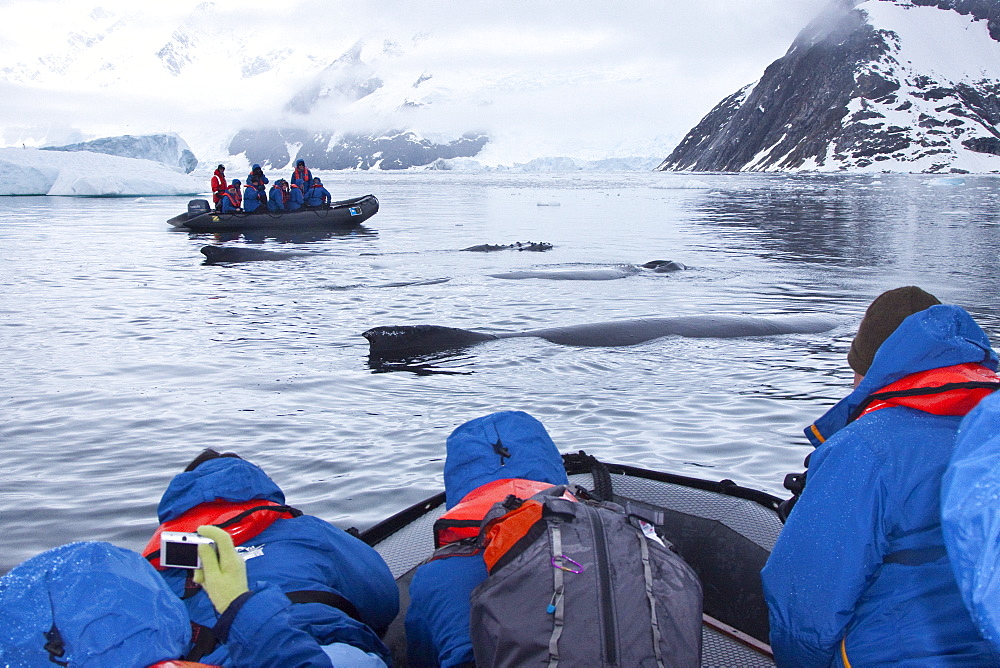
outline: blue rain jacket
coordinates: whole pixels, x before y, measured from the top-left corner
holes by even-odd
[[[940,511],[941,481],[953,449],[961,416],[937,416],[907,407],[883,407],[848,424],[849,415],[869,394],[912,373],[966,363],[978,363],[996,371],[998,361],[985,334],[962,308],[940,304],[908,317],[878,350],[868,373],[856,389],[805,431],[817,448],[812,454],[805,488],[787,522],[761,575],[770,614],[770,639],[778,666],[843,666],[845,657],[853,666],[990,666],[993,658],[988,644],[980,637],[962,601],[944,548]]]
[[[222,205],[221,209],[222,213],[229,213],[238,212],[242,209],[238,206],[234,206],[232,200],[227,195],[223,195],[222,200]]]
[[[491,414],[468,422],[456,428],[446,442],[447,453],[444,475],[447,508],[452,508],[470,492],[485,484],[506,478],[522,478],[559,485],[568,483],[561,456],[542,424],[525,412],[509,411]],[[454,666],[474,660],[469,626],[471,593],[488,575],[482,555],[452,557],[429,562],[418,567],[409,589],[410,601],[405,622],[407,641],[407,658],[411,666]],[[502,457],[498,451],[504,448],[508,454]]]
[[[64,653],[59,659],[79,668],[104,668],[108,666],[148,666],[160,661],[181,658],[187,650],[191,634],[187,613],[182,603],[141,555],[103,542],[77,542],[57,547],[25,561],[0,578],[0,666],[55,666],[45,648],[46,634],[55,626],[62,640]]]
[[[313,207],[318,207],[324,204],[332,201],[330,192],[325,187],[321,185],[313,185],[308,188],[304,195],[306,205]]]
[[[212,666],[217,662],[227,668],[364,668],[385,668],[386,664],[378,655],[364,653],[361,649],[342,643],[321,646],[308,629],[296,621],[296,609],[299,604],[293,604],[278,588],[258,582],[248,599],[240,604],[239,600],[232,605],[239,608],[232,615],[228,609],[220,618],[220,623],[215,628],[216,633],[223,626],[226,652],[215,652],[202,660]]]
[[[942,483],[942,525],[946,546],[962,597],[983,637],[991,643],[998,656],[996,664],[1000,664],[1000,504],[1000,393],[995,393],[982,401],[962,422],[954,453]]]
[[[269,179],[264,174],[259,164],[252,164],[251,170],[246,179],[245,183],[249,184],[255,177],[263,185],[269,184]]]
[[[285,208],[284,204],[283,191],[276,186],[272,186],[269,192],[268,203],[268,211],[283,211]]]
[[[302,188],[293,185],[289,190],[290,198],[286,206],[287,210],[296,210],[302,208],[304,205],[304,196]]]
[[[304,190],[310,185],[312,184],[313,178],[311,171],[303,165],[301,169],[298,166],[294,169],[289,182],[296,184]]]
[[[387,565],[375,550],[360,540],[316,517],[304,515],[293,519],[279,519],[261,533],[237,548],[246,560],[249,582],[254,589],[269,583],[284,592],[301,591],[327,591],[346,597],[357,609],[362,620],[355,620],[342,611],[322,603],[297,603],[290,608],[289,614],[293,627],[304,630],[320,644],[345,643],[380,656],[389,664],[389,652],[376,634],[384,631],[399,612],[398,588]],[[193,470],[175,476],[162,497],[158,510],[160,523],[175,518],[198,504],[216,499],[237,502],[258,498],[284,504],[284,495],[275,483],[257,466],[245,460],[225,457],[206,461]],[[184,600],[192,620],[213,628],[218,617],[204,591]],[[183,594],[187,573],[179,569],[170,569],[160,572],[177,595]],[[221,663],[225,656],[225,646],[202,659],[206,663]]]
[[[257,186],[248,185],[244,191],[243,204],[243,210],[248,213],[257,211],[262,204],[260,196],[263,191],[263,186],[255,187]]]

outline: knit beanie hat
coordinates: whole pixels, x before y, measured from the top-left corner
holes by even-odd
[[[885,292],[876,298],[868,308],[850,348],[847,358],[852,369],[862,376],[867,374],[877,351],[884,342],[908,316],[941,303],[937,298],[916,286],[906,286]]]

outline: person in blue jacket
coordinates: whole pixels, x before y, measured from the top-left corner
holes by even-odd
[[[71,666],[80,668],[167,666],[212,667],[186,659],[193,630],[185,606],[144,558],[134,552],[102,542],[77,542],[54,548],[25,561],[0,579],[0,666]],[[220,612],[220,621],[213,631],[228,648],[227,668],[286,668],[290,666],[376,666],[385,664],[365,654],[360,661],[355,648],[347,646],[321,647],[309,634],[290,623],[293,604],[279,589],[262,583],[248,584],[245,564],[225,532],[217,527],[201,527],[199,531],[216,539],[219,552],[207,545],[200,551],[204,568],[195,572]]]
[[[318,207],[328,205],[332,200],[331,195],[327,189],[323,187],[320,177],[314,177],[312,184],[304,194],[305,202],[306,206],[313,207]]]
[[[268,211],[285,211],[283,180],[279,180],[270,188],[267,206]]]
[[[266,206],[267,199],[263,184],[256,180],[247,182],[244,194],[243,203],[243,210],[247,213],[252,213],[258,211],[262,206]]]
[[[300,159],[296,161],[296,165],[291,176],[291,183],[297,185],[304,190],[312,183],[313,179],[311,172],[306,166],[304,160]]]
[[[285,204],[287,210],[297,210],[303,208],[305,200],[303,190],[298,184],[294,183],[289,185],[287,192],[288,198]]]
[[[955,449],[942,483],[942,524],[945,544],[962,598],[981,634],[993,647],[1000,665],[1000,502],[1000,392],[996,392],[980,402],[961,423]]]
[[[221,200],[222,205],[221,210],[222,213],[232,213],[242,211],[242,195],[240,189],[241,183],[238,179],[234,179],[229,185]]]
[[[454,430],[447,440],[444,473],[447,509],[451,510],[489,484],[506,479],[519,479],[555,485],[568,483],[561,456],[542,424],[525,412],[507,411],[490,414],[465,423]],[[407,659],[410,666],[458,666],[472,663],[474,658],[469,626],[472,592],[488,575],[481,553],[434,558],[418,567],[409,587],[410,602],[405,620],[407,643]],[[502,490],[499,502],[507,496]]]
[[[253,164],[250,172],[247,177],[246,181],[247,183],[258,182],[260,186],[265,186],[270,182],[263,172],[262,167],[258,164]]]
[[[159,503],[158,514],[162,530],[191,530],[195,524],[226,525],[226,531],[236,536],[237,548],[245,560],[249,583],[265,583],[294,601],[288,613],[292,627],[308,634],[315,646],[324,648],[327,653],[360,650],[349,662],[342,657],[334,665],[388,665],[392,660],[380,637],[399,612],[398,588],[388,567],[375,550],[357,538],[316,517],[304,515],[284,505],[284,493],[259,467],[234,455],[206,450],[170,482]],[[168,585],[184,601],[192,622],[204,629],[218,628],[220,617],[209,595],[193,586],[185,570],[173,568],[160,571]],[[209,641],[198,660],[224,665],[231,650],[225,643],[214,647]],[[156,536],[145,549],[154,566],[158,566]],[[238,511],[242,519],[234,524],[231,516]],[[228,516],[230,524],[219,520]]]
[[[996,657],[980,635],[963,603],[945,550],[941,524],[941,479],[952,454],[961,417],[996,385],[998,360],[985,333],[961,307],[944,304],[914,285],[885,292],[869,306],[847,358],[855,373],[855,389],[805,431],[816,447],[808,461],[806,483],[763,570],[762,579],[770,616],[770,639],[777,666],[966,666],[995,665]]]

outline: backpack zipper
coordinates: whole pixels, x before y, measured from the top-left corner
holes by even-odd
[[[607,660],[610,665],[617,665],[617,644],[614,631],[614,612],[610,578],[609,557],[607,550],[607,538],[596,509],[591,509],[590,518],[593,529],[598,570],[602,624],[607,655]]]

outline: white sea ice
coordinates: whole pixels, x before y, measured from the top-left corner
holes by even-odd
[[[122,196],[167,196],[199,194],[208,190],[207,184],[201,179],[177,172],[158,162],[87,152],[73,152],[51,151],[27,148],[0,148],[0,195],[37,195],[107,197]]]

